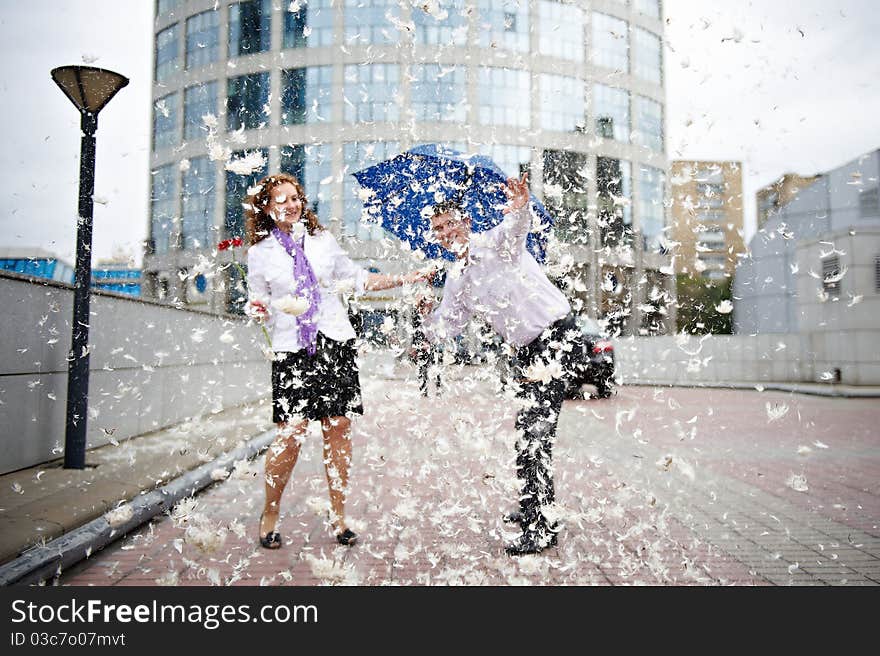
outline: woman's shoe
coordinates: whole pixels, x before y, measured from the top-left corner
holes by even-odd
[[[276,531],[272,531],[264,536],[261,532],[259,536],[261,546],[267,549],[279,549],[282,545],[282,536]],[[260,525],[262,525],[262,520],[263,516],[261,514],[260,519]]]
[[[352,546],[357,542],[358,536],[350,529],[346,528],[345,531],[336,535],[336,538],[339,544],[347,546]]]

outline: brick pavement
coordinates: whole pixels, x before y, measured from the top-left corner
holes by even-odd
[[[61,575],[62,585],[430,585],[737,585],[876,584],[880,579],[878,564],[878,483],[880,409],[871,401],[806,397],[782,393],[718,390],[623,388],[613,399],[569,402],[564,406],[555,453],[557,497],[565,527],[558,546],[539,555],[512,559],[503,554],[503,543],[515,534],[499,517],[514,505],[513,401],[505,398],[488,370],[469,367],[446,377],[449,387],[441,398],[421,399],[415,381],[363,375],[366,415],[356,420],[349,522],[362,538],[353,549],[335,545],[326,521],[328,503],[318,433],[311,433],[285,495],[280,526],[286,544],[278,551],[261,550],[256,541],[257,519],[262,503],[262,460],[241,464],[229,478],[196,496],[187,512],[181,505],[175,517],[163,516]],[[806,479],[807,492],[794,491],[785,481],[798,474]]]

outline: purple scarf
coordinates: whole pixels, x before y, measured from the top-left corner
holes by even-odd
[[[303,296],[309,300],[310,306],[307,311],[296,317],[300,343],[305,344],[309,355],[314,355],[316,348],[317,334],[318,330],[315,320],[320,299],[320,292],[316,276],[303,250],[304,236],[303,243],[298,243],[288,234],[275,227],[271,232],[293,259],[293,272],[295,283],[294,292],[296,296]]]

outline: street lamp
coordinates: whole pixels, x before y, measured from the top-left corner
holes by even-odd
[[[51,71],[51,77],[81,113],[81,150],[79,198],[71,348],[68,357],[69,364],[64,468],[83,469],[85,465],[89,370],[89,355],[88,350],[93,208],[95,153],[95,136],[98,114],[118,91],[127,85],[129,80],[120,74],[99,68],[80,66],[64,66]]]

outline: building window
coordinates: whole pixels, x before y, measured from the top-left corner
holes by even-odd
[[[635,28],[633,33],[634,37],[635,63],[634,73],[636,77],[660,85],[662,78],[662,58],[660,37],[641,28]]]
[[[523,52],[529,52],[529,18],[528,3],[524,3],[518,0],[479,0],[478,5],[479,17],[478,30],[480,47],[487,48],[499,48]]]
[[[466,70],[453,66],[446,68],[438,64],[412,65],[410,72],[411,86],[411,104],[415,120],[421,122],[464,122],[466,118]]]
[[[380,226],[363,221],[363,204],[358,195],[359,185],[352,175],[346,175],[344,179],[344,195],[343,233],[348,237],[363,240],[378,240],[384,236],[384,231]],[[399,145],[395,142],[351,142],[344,144],[344,159],[346,170],[350,172],[354,172],[395,156],[399,151]]]
[[[523,127],[530,127],[530,77],[529,72],[495,67],[481,67],[478,72],[479,106],[479,122],[484,125],[509,125]]]
[[[632,223],[632,182],[631,163],[623,160],[598,156],[596,177],[597,183],[597,204],[598,216],[597,221],[602,246],[614,247],[624,244],[631,244],[633,236]]]
[[[859,210],[861,218],[875,218],[880,216],[880,188],[874,186],[874,188],[862,190],[859,194]]]
[[[629,73],[629,47],[628,26],[627,21],[594,11],[592,22],[592,61],[594,65],[610,69],[616,72]]]
[[[219,12],[214,9],[197,14],[186,20],[186,69],[192,69],[202,67],[218,60],[220,40],[219,27]]]
[[[330,120],[333,73],[332,66],[318,66],[314,67],[291,69],[282,71],[281,80],[281,125],[287,125],[313,123]]]
[[[158,17],[166,13],[170,12],[175,9],[181,4],[183,0],[156,0],[156,13]]]
[[[586,154],[572,151],[544,150],[543,157],[544,198],[547,209],[557,218],[554,227],[556,236],[563,241],[585,245],[589,243],[589,235],[587,219],[588,204],[587,181],[588,177],[587,166],[588,162]]]
[[[298,179],[304,187],[309,206],[316,214],[321,225],[327,225],[331,217],[331,192],[330,183],[333,179],[333,174],[331,166],[331,146],[323,144],[314,144],[306,145],[299,144],[284,146],[280,151],[280,162],[281,170],[292,175]]]
[[[630,104],[628,91],[596,83],[593,88],[593,110],[596,134],[602,138],[614,140],[628,144],[630,137]]]
[[[661,13],[660,0],[635,0],[634,7],[637,12],[659,20]]]
[[[179,25],[175,24],[159,32],[156,37],[155,66],[155,82],[162,82],[166,80],[177,72],[178,68],[179,30]]]
[[[399,118],[400,100],[398,96],[399,76],[399,66],[395,64],[373,64],[369,65],[347,65],[344,72],[345,76],[344,94],[345,98],[345,121],[351,123],[374,122],[396,122]]]
[[[177,166],[170,164],[158,168],[152,171],[150,206],[151,215],[150,230],[150,242],[148,250],[152,253],[160,255],[166,253],[177,244],[175,220],[178,215]]]
[[[645,249],[658,250],[662,244],[663,229],[665,225],[664,195],[665,175],[662,170],[647,166],[639,167],[638,190],[638,203],[640,224]]]
[[[486,144],[480,148],[480,152],[491,158],[508,177],[519,177],[530,169],[531,151],[530,147],[499,144]]]
[[[399,40],[400,33],[397,27],[400,17],[400,2],[396,0],[346,0],[344,11],[344,39],[346,44],[396,44]],[[412,11],[416,13],[416,7]]]
[[[714,227],[697,232],[697,247],[708,250],[723,250],[725,247],[725,235],[723,231]]]
[[[840,265],[839,256],[833,255],[822,260],[823,290],[831,298],[839,298],[840,294],[840,283],[842,276]]]
[[[230,5],[229,10],[228,57],[230,58],[263,52],[270,50],[271,34],[271,0],[250,0]]]
[[[158,99],[153,105],[153,150],[174,146],[179,142],[178,101],[178,93],[174,92]]]
[[[443,3],[447,6],[439,6],[439,11],[429,13],[422,7],[422,3],[413,3],[412,12],[412,19],[415,25],[415,35],[414,40],[415,44],[446,46],[455,45],[460,46],[466,44],[467,36],[467,17],[460,3]]]
[[[697,203],[700,207],[716,208],[723,207],[724,203],[725,185],[721,183],[698,182],[696,185],[696,191],[698,196]]]
[[[283,3],[284,8],[284,17],[282,41],[282,48],[320,47],[333,45],[334,41],[334,17],[333,0],[310,0],[306,2],[300,2],[298,6],[293,3]],[[293,6],[296,10],[290,11]]]
[[[218,81],[211,81],[186,88],[184,96],[184,139],[191,140],[201,138],[204,134],[206,129],[203,118],[208,115],[217,116],[218,86]]]
[[[696,217],[699,222],[704,223],[722,223],[726,221],[726,216],[723,210],[702,209],[696,211]]]
[[[584,60],[584,11],[579,7],[568,4],[564,4],[556,0],[539,0],[539,53],[546,55],[579,62]]]
[[[264,148],[250,152],[240,151],[232,153],[232,160],[241,159],[250,155],[261,155],[264,164],[258,169],[246,175],[227,170],[225,174],[225,206],[224,229],[226,237],[244,237],[244,210],[242,206],[247,197],[247,189],[254,186],[257,182],[268,174],[268,150]]]
[[[576,78],[558,75],[543,74],[539,77],[541,102],[540,115],[540,124],[543,129],[564,132],[584,132],[586,123],[586,107],[584,97],[584,82]]]
[[[636,119],[636,127],[634,135],[636,143],[657,152],[662,152],[664,148],[663,121],[662,105],[658,102],[637,94],[634,99],[634,111]]]
[[[263,72],[229,78],[227,82],[227,130],[237,130],[243,127],[247,129],[255,129],[261,127],[267,120],[267,109],[269,97],[269,72]]]
[[[880,255],[875,256],[874,262],[875,268],[875,293],[880,294]]]
[[[183,246],[185,250],[192,251],[210,247],[215,243],[214,222],[214,211],[216,200],[215,175],[215,167],[208,157],[191,158],[189,169],[183,172],[182,215],[182,226]]]

